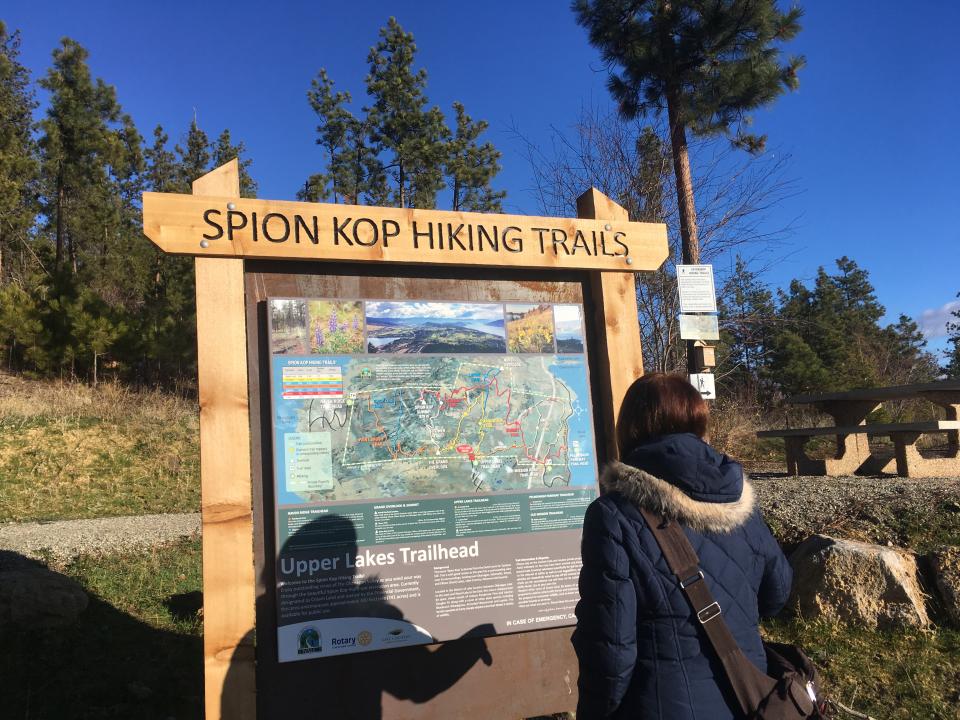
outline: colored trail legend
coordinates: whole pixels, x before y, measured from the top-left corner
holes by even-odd
[[[340,367],[325,367],[321,369],[314,367],[297,367],[285,366],[282,372],[282,399],[341,399],[343,395],[343,384],[342,371]]]

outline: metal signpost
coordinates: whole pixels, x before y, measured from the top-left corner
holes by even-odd
[[[716,400],[715,378],[711,371],[716,365],[714,348],[704,341],[719,341],[719,329],[713,269],[712,265],[678,265],[676,269],[681,312],[680,319],[680,339],[697,341],[687,346],[691,356],[688,360],[690,382],[700,392],[704,399]]]

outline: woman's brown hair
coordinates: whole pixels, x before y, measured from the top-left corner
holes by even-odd
[[[653,437],[673,433],[693,433],[702,439],[706,436],[709,411],[707,404],[699,393],[683,376],[663,373],[649,373],[635,381],[626,392],[619,414],[616,427],[617,440],[622,458],[640,444]]]

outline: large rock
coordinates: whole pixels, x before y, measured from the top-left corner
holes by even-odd
[[[8,626],[23,629],[50,628],[72,624],[86,608],[89,601],[87,595],[79,584],[65,576],[42,567],[22,567],[0,571],[0,627]]]
[[[822,617],[826,619],[863,625],[870,628],[907,627],[924,627],[930,624],[918,579],[916,557],[906,550],[819,535],[815,535],[806,540],[791,554],[790,561],[794,569],[793,592],[790,605],[800,616],[807,618]]]
[[[960,547],[947,546],[936,550],[929,555],[929,564],[933,577],[935,586],[942,600],[946,613],[954,623],[960,625]]]

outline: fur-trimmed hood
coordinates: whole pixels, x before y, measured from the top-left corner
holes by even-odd
[[[676,520],[699,532],[729,532],[744,524],[751,515],[754,507],[754,495],[752,487],[745,477],[742,478],[742,489],[738,498],[725,502],[710,502],[695,499],[676,486],[641,469],[616,461],[606,467],[601,477],[600,484],[604,492],[618,492],[636,506],[645,508],[672,520]]]

